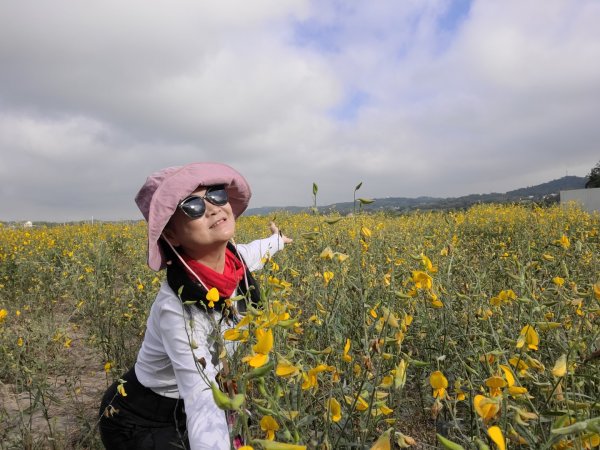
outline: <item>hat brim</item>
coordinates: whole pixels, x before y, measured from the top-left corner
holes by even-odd
[[[167,175],[154,192],[150,204],[148,215],[148,264],[150,268],[156,271],[166,267],[165,257],[159,244],[159,240],[165,227],[174,213],[180,201],[201,186],[224,185],[227,191],[229,203],[236,218],[240,216],[247,208],[251,197],[251,190],[245,178],[238,172],[229,166],[218,163],[191,163]]]

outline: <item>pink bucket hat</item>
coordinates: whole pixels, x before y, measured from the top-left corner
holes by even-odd
[[[205,162],[189,163],[184,166],[168,167],[150,175],[136,196],[135,201],[146,220],[148,224],[148,264],[150,268],[156,271],[166,267],[166,261],[159,244],[159,240],[164,229],[176,209],[179,202],[194,191],[200,186],[225,185],[228,195],[229,203],[236,218],[240,216],[247,208],[251,195],[250,187],[244,177],[234,169],[224,164]]]

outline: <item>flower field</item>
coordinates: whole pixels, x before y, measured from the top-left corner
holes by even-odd
[[[257,272],[264,300],[262,309],[252,309],[236,327],[226,332],[216,346],[236,348],[228,357],[230,370],[221,382],[236,389],[232,396],[213,390],[220,404],[237,412],[236,433],[244,437],[248,446],[257,449],[517,448],[546,449],[588,449],[600,447],[600,219],[575,208],[483,205],[459,212],[419,212],[400,215],[362,214],[346,217],[314,214],[278,215],[275,220],[282,231],[295,240]],[[133,364],[144,330],[147,313],[163,276],[145,267],[145,223],[67,225],[18,229],[0,226],[0,448],[102,448],[94,426],[102,391]],[[270,217],[251,217],[238,220],[237,242],[245,242],[266,236]]]

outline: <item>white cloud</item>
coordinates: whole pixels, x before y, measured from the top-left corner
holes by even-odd
[[[40,219],[119,218],[138,217],[132,198],[147,175],[158,168],[198,160],[219,160],[239,168],[251,182],[255,195],[252,205],[310,205],[312,181],[319,183],[320,204],[349,199],[356,183],[363,181],[362,196],[452,195],[509,190],[569,174],[584,175],[596,162],[600,131],[595,122],[600,113],[600,27],[600,6],[595,0],[550,0],[540,7],[538,1],[452,1],[448,0],[359,2],[292,0],[177,2],[58,1],[46,2],[0,0],[0,151],[2,155],[0,220],[33,218],[30,211],[38,211]]]

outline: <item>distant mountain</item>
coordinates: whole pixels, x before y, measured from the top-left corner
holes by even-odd
[[[550,203],[559,201],[560,190],[583,189],[588,178],[573,176],[566,176],[542,184],[514,190],[503,193],[474,194],[458,197],[439,198],[435,197],[419,197],[415,198],[397,197],[376,198],[373,203],[362,205],[363,211],[379,211],[386,210],[402,212],[414,210],[441,210],[466,208],[478,203],[504,203],[527,202],[541,202]],[[268,207],[252,208],[247,211],[246,215],[265,215],[280,211],[295,212],[309,211],[310,207],[287,206],[289,207]],[[319,212],[338,212],[343,215],[354,211],[354,204],[350,201],[318,207]]]

